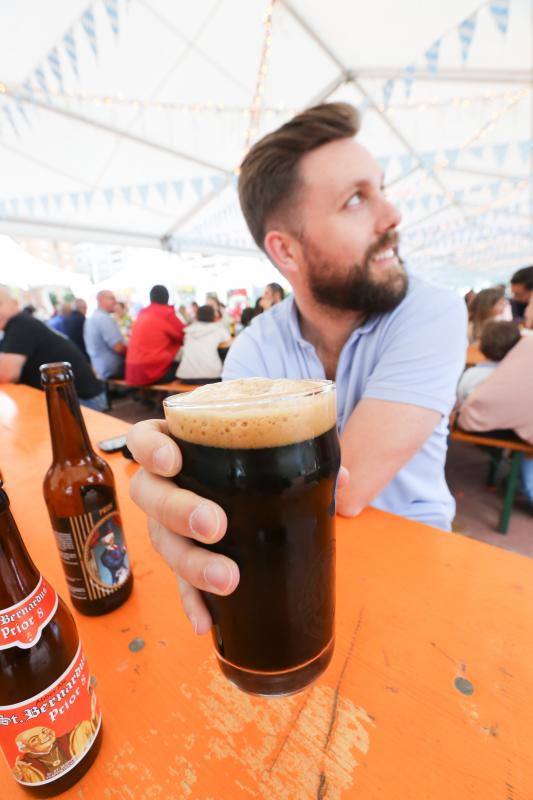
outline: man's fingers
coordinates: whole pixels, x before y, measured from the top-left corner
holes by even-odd
[[[183,609],[193,628],[197,635],[202,635],[206,633],[211,629],[212,623],[211,617],[199,590],[189,584],[184,580],[178,576],[178,583]]]
[[[181,469],[182,463],[181,454],[178,447],[168,434],[168,428],[165,420],[147,420],[135,424],[130,430],[127,437],[127,445],[136,461],[150,471],[158,475],[169,477],[174,475]]]
[[[337,489],[339,490],[346,486],[349,480],[349,472],[347,468],[342,465],[339,470],[337,481]]]
[[[130,495],[134,502],[150,517],[172,532],[206,543],[217,542],[226,532],[227,520],[225,513],[218,505],[187,490],[178,488],[166,479],[153,475],[144,469],[139,469],[130,482]]]
[[[204,591],[223,596],[227,595],[234,591],[239,581],[240,576],[238,567],[235,562],[223,555],[213,553],[206,549],[199,547],[186,538],[176,536],[154,519],[149,519],[149,529],[150,537],[155,548],[178,577],[192,586]],[[187,600],[193,604],[193,610],[197,610],[196,596],[187,595]]]

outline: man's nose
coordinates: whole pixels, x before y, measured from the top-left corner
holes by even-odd
[[[380,206],[376,222],[376,232],[380,235],[398,227],[401,221],[401,214],[395,205],[384,197],[380,202]]]

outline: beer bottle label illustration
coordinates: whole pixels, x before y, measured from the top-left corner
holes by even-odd
[[[49,687],[38,694],[22,702],[8,706],[0,706],[0,745],[15,778],[21,785],[37,786],[49,783],[74,768],[94,742],[101,725],[101,712],[93,689],[86,659],[80,644],[75,657],[63,674]]]
[[[24,599],[11,607],[0,610],[0,651],[15,646],[25,649],[31,648],[39,641],[42,631],[54,616],[58,603],[58,597],[52,586],[41,576],[35,589]]]
[[[72,597],[84,600],[93,600],[107,596],[121,587],[130,575],[130,565],[120,516],[116,504],[114,492],[107,486],[86,486],[81,488],[81,492],[85,513],[80,515],[55,519],[54,529],[68,584]]]

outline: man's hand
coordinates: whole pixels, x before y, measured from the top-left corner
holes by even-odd
[[[220,540],[226,532],[227,522],[225,512],[217,505],[177,486],[164,478],[176,475],[181,470],[182,460],[179,448],[169,436],[166,421],[150,420],[135,425],[128,434],[127,445],[141,468],[131,480],[130,497],[147,513],[149,534],[154,547],[176,574],[183,608],[196,633],[203,634],[209,631],[212,621],[198,589],[221,595],[229,595],[239,583],[239,570],[235,562],[223,555],[212,553],[194,544],[194,540],[211,544]]]
[[[176,574],[183,608],[197,635],[209,632],[212,621],[199,590],[223,596],[228,595],[238,586],[240,576],[237,564],[225,556],[213,553],[194,544],[194,540],[211,544],[220,540],[227,530],[226,513],[217,505],[164,479],[176,475],[182,467],[182,458],[178,446],[169,436],[166,421],[150,420],[135,424],[128,434],[127,445],[136,460],[142,467],[133,478],[130,487],[130,495],[136,504],[147,514],[149,534],[154,547]],[[348,471],[341,467],[338,483],[340,489],[348,480]]]

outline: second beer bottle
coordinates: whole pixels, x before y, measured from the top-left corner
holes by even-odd
[[[53,462],[44,479],[44,495],[63,565],[72,602],[77,610],[88,615],[104,614],[120,606],[130,596],[133,580],[115,490],[113,474],[107,463],[93,450],[81,412],[74,384],[71,365],[66,361],[41,365],[41,379],[46,395],[53,454]]]

